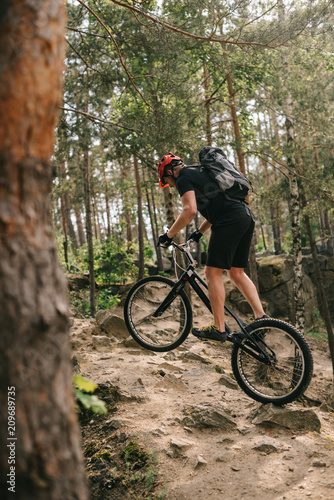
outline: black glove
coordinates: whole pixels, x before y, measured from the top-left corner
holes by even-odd
[[[195,242],[199,242],[200,238],[203,236],[203,232],[202,234],[198,229],[192,233],[188,238],[187,241],[191,240]]]
[[[169,238],[166,231],[166,233],[164,234],[159,236],[158,243],[157,247],[158,246],[165,248],[167,248],[172,242],[172,238]]]

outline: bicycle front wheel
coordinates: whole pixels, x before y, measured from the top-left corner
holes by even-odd
[[[170,292],[175,284],[173,281],[167,278],[157,276],[142,279],[135,284],[128,294],[124,307],[124,316],[127,327],[132,337],[143,347],[152,351],[161,352],[169,351],[179,346],[187,337],[190,331],[192,324],[192,311],[189,299],[183,290],[176,292],[171,297],[168,305],[160,316],[154,317],[155,312]]]
[[[313,361],[310,349],[303,336],[291,325],[282,321],[270,318],[256,321],[247,326],[246,330],[268,356],[271,362],[269,366],[246,352],[235,343],[232,350],[232,369],[235,377],[241,389],[252,398],[260,402],[281,405],[291,402],[304,393],[310,382],[313,370]],[[251,342],[245,338],[241,341],[245,346],[252,347]]]

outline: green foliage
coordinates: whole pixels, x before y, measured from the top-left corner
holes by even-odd
[[[93,413],[106,415],[107,411],[105,403],[96,396],[92,394],[96,389],[98,385],[78,375],[72,377],[75,385],[74,390],[75,396],[82,406],[87,410],[91,410]]]

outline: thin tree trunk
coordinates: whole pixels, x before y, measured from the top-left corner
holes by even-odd
[[[323,282],[321,272],[320,264],[318,256],[315,242],[312,230],[311,222],[310,218],[308,214],[304,213],[304,216],[303,216],[311,250],[311,252],[315,268],[316,290],[317,294],[319,310],[326,327],[328,337],[328,341],[332,362],[332,370],[334,376],[334,336],[331,319],[328,303],[327,297],[323,286]],[[306,207],[306,199],[304,193],[301,194],[302,203],[303,207]]]
[[[66,223],[68,228],[68,232],[70,239],[72,243],[72,249],[74,254],[77,254],[78,247],[78,243],[77,238],[71,217],[71,207],[69,195],[68,193],[65,193],[64,196],[65,211],[66,217]]]
[[[232,78],[230,70],[229,59],[228,53],[226,48],[226,44],[222,44],[224,59],[225,73],[229,96],[230,105],[230,109],[234,133],[236,152],[238,161],[238,165],[241,172],[246,176],[246,171],[244,155],[242,148],[242,144],[241,135],[238,117]],[[252,238],[251,246],[249,256],[249,269],[250,277],[257,289],[258,289],[258,277],[255,251],[254,238]]]
[[[293,241],[294,275],[293,279],[294,309],[294,323],[299,330],[304,333],[305,318],[303,292],[302,250],[301,239],[300,214],[300,209],[299,190],[297,178],[295,173],[296,169],[294,156],[295,152],[295,142],[293,116],[293,104],[291,94],[289,90],[285,104],[286,112],[286,117],[285,124],[287,136],[287,162],[289,169],[289,176],[291,203],[291,224]],[[285,75],[289,76],[289,65],[285,48],[282,48],[281,53],[282,60],[285,71]],[[278,0],[279,14],[279,19],[284,23],[284,5],[282,0]],[[286,85],[289,86],[289,81]]]
[[[74,211],[76,219],[76,222],[78,230],[79,241],[79,245],[82,246],[86,243],[86,239],[80,210],[78,204],[75,204],[74,207]]]
[[[140,179],[139,170],[138,158],[135,156],[133,157],[134,163],[135,176],[136,184],[137,198],[138,220],[138,231],[139,253],[138,278],[138,279],[142,279],[144,276],[145,267],[144,242],[144,225],[142,211],[142,195]]]
[[[90,171],[90,161],[89,157],[88,146],[84,154],[84,182],[85,198],[86,220],[86,235],[88,246],[89,277],[90,281],[90,311],[91,317],[95,317],[96,310],[95,293],[95,283],[94,260],[93,237],[92,219],[91,202],[91,194]]]
[[[0,495],[2,499],[39,500],[77,499],[84,500],[88,498],[79,432],[74,406],[68,328],[68,308],[66,284],[57,256],[51,229],[49,196],[52,184],[52,168],[50,160],[53,150],[53,141],[58,107],[60,102],[64,52],[64,1],[13,0],[2,3],[0,41],[1,50],[0,69],[1,78],[0,93],[0,174],[1,196],[0,231],[0,350],[1,354],[0,373],[0,434],[3,440],[0,450]]]
[[[210,91],[209,84],[209,80],[210,76],[208,71],[206,62],[204,62],[203,70],[204,78],[204,84],[203,82],[204,88],[205,102],[206,124],[206,142],[208,146],[212,146],[212,133],[211,114]]]
[[[153,214],[155,231],[158,239],[159,234],[157,216],[157,211],[155,201],[155,199],[152,187],[151,188],[151,194],[153,209]],[[162,257],[161,248],[156,246],[156,250],[158,269],[159,271],[163,271],[163,264]]]
[[[66,221],[65,208],[64,195],[61,195],[60,199],[61,209],[62,230],[64,241],[63,239],[64,258],[67,270],[68,268],[68,241],[67,232]]]
[[[242,145],[241,134],[238,117],[232,78],[230,70],[229,58],[228,53],[226,48],[226,44],[222,44],[223,49],[224,59],[225,73],[229,96],[230,105],[230,109],[233,127],[235,140],[235,144],[238,162],[239,168],[242,173],[246,176],[246,171],[244,158],[244,154],[242,149]]]
[[[127,184],[128,172],[126,166],[122,165],[122,180],[123,199],[125,216],[126,224],[127,242],[128,250],[130,249],[131,244],[133,240],[132,228],[131,213],[129,200],[128,191],[126,184]]]
[[[104,184],[105,200],[106,206],[107,226],[107,236],[109,239],[111,235],[111,231],[110,212],[110,204],[109,191],[109,187],[105,169],[105,167],[103,164],[103,174]]]

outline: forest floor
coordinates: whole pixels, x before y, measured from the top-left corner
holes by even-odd
[[[276,419],[275,423],[261,422],[258,417],[265,406],[252,400],[239,389],[233,378],[230,361],[231,345],[200,342],[190,335],[184,344],[172,352],[159,354],[140,349],[132,340],[105,339],[105,344],[94,342],[94,335],[107,336],[97,330],[95,320],[73,318],[71,337],[76,372],[99,385],[96,394],[107,403],[108,415],[98,415],[85,411],[80,417],[87,474],[93,500],[112,499],[129,499],[204,500],[208,498],[228,500],[274,499],[301,500],[305,498],[329,500],[334,498],[334,419],[332,369],[326,341],[307,337],[315,362],[314,376],[303,400],[286,405],[285,410],[290,413],[289,425]],[[194,325],[211,324],[211,316],[194,300]],[[320,426],[314,430],[314,418],[319,420]],[[122,308],[113,312],[122,317]]]

